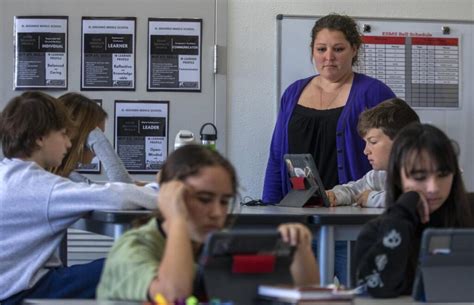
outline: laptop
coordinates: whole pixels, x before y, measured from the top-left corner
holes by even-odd
[[[232,301],[234,305],[252,305],[257,297],[258,286],[264,284],[292,284],[290,266],[293,259],[294,247],[282,241],[280,233],[276,230],[263,229],[255,230],[234,229],[229,231],[214,232],[208,237],[199,261],[200,270],[203,274],[205,288],[209,298],[217,298],[223,301]]]
[[[414,283],[413,292],[413,298],[418,301],[435,302],[474,302],[474,229],[435,229],[431,228],[425,230],[422,237],[418,268]]]
[[[311,154],[284,154],[284,161],[286,165],[287,174],[291,183],[291,189],[278,205],[290,207],[329,206],[329,201],[326,195],[324,187],[312,156]]]

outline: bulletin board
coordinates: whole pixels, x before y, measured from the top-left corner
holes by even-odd
[[[423,122],[438,126],[460,145],[460,162],[464,172],[464,178],[468,190],[474,190],[474,164],[470,161],[474,151],[474,142],[470,135],[474,129],[474,102],[472,98],[474,94],[474,61],[472,53],[474,46],[474,22],[445,20],[386,19],[378,18],[354,17],[363,35],[363,44],[359,53],[359,62],[353,70],[379,79],[388,85],[397,96],[407,101],[416,111]],[[311,30],[315,22],[320,16],[277,15],[277,95],[276,110],[279,106],[279,99],[287,87],[296,80],[317,74],[311,60]]]
[[[142,0],[138,1],[120,0],[71,0],[67,1],[55,0],[1,0],[0,5],[0,17],[2,24],[0,31],[0,66],[2,70],[0,77],[1,110],[12,97],[21,94],[25,89],[14,87],[14,16],[60,16],[67,19],[67,85],[62,88],[39,88],[45,92],[56,97],[68,92],[78,92],[92,99],[102,100],[102,106],[109,116],[104,133],[114,145],[114,105],[115,100],[140,101],[169,101],[169,120],[166,132],[169,139],[167,153],[172,152],[174,139],[179,130],[191,130],[199,140],[199,130],[204,123],[211,122],[216,125],[220,135],[217,141],[217,148],[221,153],[226,154],[227,84],[226,65],[227,1],[203,0],[183,0],[178,4],[173,0]],[[165,90],[153,93],[147,89],[149,30],[149,20],[153,18],[179,20],[197,20],[201,26],[198,39],[200,49],[197,66],[199,70],[199,90],[179,91]],[[125,51],[118,50],[128,41],[123,39],[118,41],[106,40],[111,35],[117,39],[118,30],[107,32],[110,26],[100,21],[96,27],[103,27],[102,31],[94,33],[94,47],[107,46],[116,48],[111,60],[102,60],[103,56],[95,56],[101,61],[99,73],[112,73],[122,77],[129,70],[133,75],[134,84],[122,90],[114,85],[124,80],[113,80],[112,88],[101,88],[101,90],[81,89],[81,79],[82,21],[84,17],[97,19],[132,18],[135,22],[134,38],[136,45],[134,59],[131,63],[121,61]],[[141,180],[155,180],[155,175],[138,174],[135,178]],[[105,180],[104,174],[91,176],[91,180]],[[167,68],[173,66],[179,60],[173,57],[169,60]],[[171,73],[167,70],[166,77],[170,77]],[[98,69],[97,63],[91,68]],[[106,70],[109,65],[113,69]],[[185,68],[190,69],[189,64]]]

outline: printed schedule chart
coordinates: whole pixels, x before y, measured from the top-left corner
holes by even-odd
[[[459,37],[411,37],[389,36],[363,36],[363,45],[359,54],[359,64],[355,67],[357,71],[381,80],[389,86],[397,96],[404,99],[413,107],[446,108],[459,108],[459,74],[459,47]]]

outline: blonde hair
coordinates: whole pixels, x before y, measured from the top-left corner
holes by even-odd
[[[107,119],[107,114],[97,103],[78,93],[67,93],[58,98],[60,102],[64,103],[68,115],[75,125],[71,138],[72,145],[70,149],[59,167],[52,169],[52,172],[63,177],[68,177],[71,172],[76,168],[78,164],[83,158],[86,145],[89,133]]]

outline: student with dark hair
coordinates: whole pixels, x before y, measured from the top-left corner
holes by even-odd
[[[394,140],[387,170],[387,191],[386,200],[387,210],[379,217],[364,226],[357,240],[354,256],[355,274],[356,283],[366,285],[369,294],[375,297],[394,297],[411,292],[414,279],[422,234],[425,229],[431,227],[474,227],[473,211],[467,200],[456,154],[449,138],[440,130],[432,125],[415,123],[408,126],[401,130]]]
[[[26,92],[8,102],[0,115],[0,137],[5,158],[0,163],[0,243],[2,247],[0,254],[0,301],[1,305],[19,304],[25,298],[94,298],[104,259],[94,261],[88,264],[64,267],[59,259],[57,250],[66,232],[67,228],[88,212],[98,209],[156,208],[156,194],[153,190],[123,183],[108,183],[103,185],[76,183],[51,173],[45,169],[59,166],[71,145],[68,131],[72,124],[62,103],[49,95],[39,92]]]
[[[196,274],[195,260],[206,237],[211,232],[222,229],[225,225],[228,212],[232,207],[238,186],[237,177],[233,166],[217,152],[202,146],[190,144],[181,147],[170,155],[163,166],[159,180],[160,186],[158,204],[160,215],[151,219],[145,225],[124,234],[115,244],[109,253],[97,292],[98,298],[103,299],[138,300],[142,301],[151,300],[160,292],[169,302],[192,295],[203,296],[203,288],[198,284],[203,282]],[[318,272],[316,262],[311,247],[311,232],[304,225],[296,223],[279,225],[279,230],[284,241],[296,246],[294,260],[291,266],[291,273],[295,283],[299,285],[318,283]]]
[[[60,166],[52,169],[55,174],[65,177],[67,177],[76,182],[80,182],[93,183],[88,178],[75,171],[79,164],[90,164],[95,155],[101,162],[108,180],[117,182],[134,183],[134,179],[130,176],[123,163],[104,134],[105,124],[107,117],[106,111],[94,101],[81,94],[72,92],[62,95],[57,99],[64,104],[66,111],[74,124],[73,134],[71,138],[72,145]]]
[[[331,206],[346,205],[355,204],[362,207],[384,207],[385,203],[385,190],[386,170],[393,140],[397,133],[405,126],[414,122],[419,122],[419,118],[415,111],[404,101],[398,98],[393,98],[383,102],[376,106],[361,113],[358,124],[358,129],[359,135],[363,138],[366,143],[364,153],[367,157],[373,169],[366,174],[359,180],[336,186],[333,189],[326,191]]]

